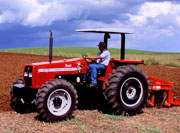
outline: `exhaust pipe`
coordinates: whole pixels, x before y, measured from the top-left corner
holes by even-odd
[[[50,34],[49,45],[49,62],[53,61],[52,60],[53,46],[53,41],[52,32],[53,31],[49,30]]]

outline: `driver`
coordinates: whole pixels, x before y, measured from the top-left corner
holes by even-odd
[[[110,58],[110,53],[106,48],[106,46],[104,42],[100,42],[99,45],[97,45],[99,48],[99,53],[98,51],[97,56],[87,56],[88,59],[87,60],[88,62],[92,62],[95,61],[95,63],[94,64],[90,64],[88,65],[88,69],[91,70],[91,82],[90,87],[96,87],[97,85],[97,70],[105,70],[109,62],[111,57]]]

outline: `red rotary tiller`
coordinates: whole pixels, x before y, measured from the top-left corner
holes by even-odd
[[[152,107],[155,106],[155,98],[157,98],[156,95],[156,93],[161,92],[159,91],[163,92],[163,99],[161,105],[162,106],[166,107],[175,106],[180,106],[180,98],[175,98],[173,97],[174,93],[173,95],[173,90],[172,85],[177,83],[173,82],[170,82],[156,78],[152,76],[148,76],[149,81],[149,85],[151,94],[148,102],[147,105]]]

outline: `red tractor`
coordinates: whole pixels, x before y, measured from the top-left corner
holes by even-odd
[[[66,59],[62,60],[52,61],[52,44],[53,40],[51,31],[50,38],[50,58],[49,62],[44,62],[28,64],[24,65],[23,77],[17,79],[17,80],[13,85],[10,93],[11,95],[11,107],[16,111],[20,113],[26,113],[35,110],[39,113],[40,118],[46,121],[55,121],[62,120],[70,116],[76,108],[78,104],[78,100],[81,104],[81,98],[89,94],[88,90],[99,90],[104,98],[110,110],[115,114],[120,114],[125,113],[130,115],[139,112],[145,105],[148,100],[148,96],[149,88],[148,80],[146,74],[136,65],[143,64],[143,61],[137,60],[125,60],[125,34],[131,34],[132,32],[122,29],[86,29],[84,30],[76,30],[79,32],[85,32],[104,33],[104,41],[107,48],[108,40],[111,34],[121,34],[121,54],[120,59],[111,59],[105,71],[99,71],[97,81],[98,79],[98,87],[94,88],[89,88],[90,80],[90,72],[86,69],[88,69],[88,64],[86,61],[87,56],[85,55],[81,58]],[[87,75],[86,82],[82,81],[82,77],[83,73]],[[89,96],[89,100],[94,100],[95,99]],[[98,98],[99,96],[95,97]]]

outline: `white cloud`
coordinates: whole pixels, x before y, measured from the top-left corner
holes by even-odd
[[[9,11],[3,11],[1,15],[0,16],[0,23],[7,22],[11,22],[15,21],[15,17],[13,13]]]
[[[110,23],[105,23],[102,21],[88,20],[83,20],[85,21],[80,21],[79,28],[120,28],[125,27],[125,24],[123,23],[120,22],[122,21],[114,20],[112,23],[108,24]]]
[[[130,22],[136,26],[137,26],[139,23],[141,27],[141,25],[145,25],[149,23],[162,24],[160,25],[167,24],[172,24],[176,26],[180,25],[179,24],[179,18],[178,20],[180,13],[180,4],[177,4],[167,1],[164,2],[147,2],[141,5],[140,9],[138,10],[137,14],[127,14],[130,18]]]
[[[144,16],[139,15],[135,15],[127,14],[130,18],[130,22],[135,26],[139,27],[145,25],[147,22],[147,18]]]
[[[86,0],[86,2],[90,3],[97,6],[102,5],[100,6],[105,5],[115,5],[117,3],[116,0]]]
[[[37,26],[48,25],[57,20],[67,20],[71,18],[77,17],[82,10],[81,6],[76,6],[78,5],[73,6],[73,4],[69,3],[67,3],[63,0],[60,1],[56,0],[52,0],[54,1],[47,0],[42,2],[37,0],[16,0],[16,2],[12,2],[9,0],[5,1],[1,1],[0,4],[1,10],[0,19],[0,23],[13,22],[18,22],[24,25]]]
[[[153,40],[157,39],[161,36],[168,37],[174,36],[178,31],[179,33],[180,23],[180,4],[170,2],[166,1],[167,2],[146,2],[140,6],[139,10],[134,14],[127,14],[128,17],[129,15],[129,21],[126,23],[130,26],[133,27],[136,32],[137,33],[133,36],[137,39],[142,40]]]
[[[142,16],[155,18],[160,15],[167,15],[171,12],[168,12],[175,6],[170,2],[148,2],[144,3],[141,7],[139,11],[139,14],[143,15]]]
[[[59,1],[47,2],[43,4],[38,3],[38,1],[37,0],[33,0],[34,2],[32,9],[29,13],[28,11],[27,17],[24,18],[23,24],[26,25],[30,25],[34,26],[41,25],[48,25],[52,23],[53,21],[58,20],[66,20],[70,18],[71,17],[73,18],[74,17],[77,15],[77,12],[74,13],[74,16],[71,16],[71,13],[72,13],[74,9],[72,7],[69,11],[68,9],[68,6],[64,6],[63,3],[57,2]]]
[[[115,0],[75,0],[77,1],[71,0],[22,0],[18,0],[14,1],[8,0],[1,0],[0,3],[0,23],[13,22],[17,22],[23,24],[23,25],[38,26],[48,25],[57,20],[67,20],[75,18],[79,18],[84,12],[85,10],[89,10],[91,8],[93,9],[97,7],[102,7],[111,6],[115,5]]]

